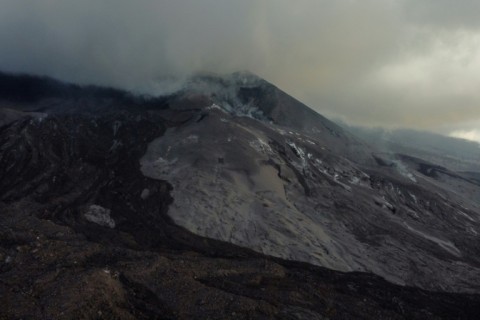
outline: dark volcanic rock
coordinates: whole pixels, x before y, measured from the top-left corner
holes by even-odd
[[[476,294],[437,293],[416,288],[394,285],[374,275],[359,272],[345,273],[303,263],[274,258],[228,243],[197,235],[174,223],[168,213],[176,200],[172,195],[191,192],[193,185],[173,191],[171,182],[147,177],[142,172],[140,160],[155,139],[169,138],[172,130],[187,130],[193,124],[215,124],[223,116],[203,109],[171,110],[168,100],[178,103],[178,97],[150,100],[143,104],[135,98],[125,98],[126,94],[110,95],[106,104],[104,94],[91,93],[91,88],[74,87],[75,96],[89,95],[87,108],[62,90],[47,94],[55,82],[10,76],[1,80],[13,88],[16,92],[2,91],[2,114],[9,114],[8,121],[0,122],[0,306],[0,319],[74,319],[78,318],[133,319],[368,319],[476,319],[480,311],[480,296]],[[284,181],[298,182],[302,192],[319,193],[318,185],[312,185],[313,175],[321,176],[322,172],[303,170],[297,165],[303,156],[300,142],[289,145],[267,141],[267,145],[259,143],[249,147],[262,151],[269,147],[280,157],[262,163],[270,167],[258,181],[263,181],[273,173]],[[340,194],[324,194],[332,199],[318,205],[323,208],[335,208],[342,223],[348,223],[348,214],[357,204]],[[353,230],[361,241],[375,245],[375,238],[393,231],[385,225],[363,225]],[[388,175],[375,170],[366,181],[374,190],[390,190]],[[231,166],[234,158],[241,162],[242,141],[236,154],[214,156],[214,165]],[[320,180],[325,189],[345,185],[344,176],[335,177],[333,171]],[[434,212],[443,210],[431,194],[424,194],[417,204]],[[244,119],[237,124],[254,131],[261,127],[251,119]],[[454,243],[464,252],[477,252],[471,244]],[[186,145],[196,139],[177,135],[177,145]],[[328,154],[323,159],[328,163],[330,156],[346,169],[350,163]],[[388,191],[380,202],[398,202]],[[23,99],[21,94],[26,82],[31,96]],[[395,180],[400,188],[422,192]],[[174,166],[163,164],[163,170],[175,170]],[[252,159],[251,169],[256,170],[258,164]],[[399,204],[415,206],[413,200]],[[42,113],[31,113],[41,105]],[[425,246],[437,246],[426,239]],[[194,164],[201,164],[203,160],[199,156]],[[275,202],[263,202],[271,208]],[[398,230],[399,237],[409,235]],[[360,228],[371,228],[364,233]],[[52,98],[56,102],[48,107]]]

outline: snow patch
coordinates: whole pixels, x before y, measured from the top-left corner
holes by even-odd
[[[382,197],[375,196],[373,199],[375,203],[383,209],[387,209],[393,212],[395,211],[395,206],[391,204],[391,203],[386,200],[384,196]]]
[[[260,138],[256,138],[258,139],[250,142],[249,141],[250,146],[258,152],[267,153],[272,152],[272,150],[269,144]]]
[[[144,200],[146,200],[150,195],[150,190],[146,188],[141,192],[141,193],[140,197]]]
[[[304,170],[307,166],[307,161],[305,156],[305,152],[301,147],[297,146],[294,142],[290,141],[287,141],[287,143],[295,152],[301,160],[301,166]]]
[[[105,227],[108,227],[113,229],[115,226],[115,222],[110,216],[111,210],[109,209],[104,208],[98,205],[91,205],[88,210],[84,215],[85,219],[89,221]]]
[[[219,110],[223,112],[225,112],[225,109],[214,103],[213,104],[205,109],[210,110],[216,109]]]

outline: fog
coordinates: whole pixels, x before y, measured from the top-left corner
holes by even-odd
[[[137,1],[117,0],[0,0],[0,70],[48,75],[67,81],[108,85],[139,91],[162,92],[155,82],[166,77],[182,78],[199,71],[225,73],[241,70],[248,70],[275,84],[326,116],[357,125],[415,128],[476,138],[480,136],[480,4],[476,1],[430,0],[417,1],[411,0],[248,0],[236,1],[214,0],[141,0]]]

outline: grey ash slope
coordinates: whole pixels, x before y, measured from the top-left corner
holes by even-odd
[[[0,75],[0,225],[0,318],[213,319],[449,319],[475,319],[479,314],[480,298],[478,294],[438,293],[391,284],[373,274],[340,272],[309,264],[281,259],[270,256],[290,257],[343,270],[380,266],[372,272],[393,277],[400,260],[414,276],[407,283],[428,288],[428,280],[449,290],[475,291],[475,278],[467,286],[464,282],[475,274],[476,238],[456,235],[455,231],[466,226],[477,230],[475,213],[461,197],[451,195],[437,178],[422,177],[406,159],[404,166],[410,167],[418,183],[410,182],[409,175],[384,159],[379,162],[353,137],[322,117],[316,125],[323,133],[289,124],[278,125],[274,109],[283,93],[266,83],[248,100],[238,96],[238,86],[225,85],[232,90],[214,96],[203,88],[200,93],[192,88],[172,96],[149,99],[135,97],[117,90],[66,85],[49,79]],[[441,213],[447,215],[443,204],[455,206],[465,205],[460,214],[439,223]],[[450,267],[455,272],[466,270],[458,279],[443,272]],[[408,204],[418,216],[418,221],[403,211]],[[416,196],[405,200],[393,186]],[[387,262],[371,248],[392,259],[393,272]],[[259,98],[265,89],[272,105]],[[405,250],[411,250],[412,257],[403,261]],[[271,109],[259,110],[256,100]],[[359,149],[347,157],[351,145]],[[429,277],[422,269],[428,267],[433,275]],[[256,92],[255,85],[249,85],[250,92]],[[232,76],[236,83],[244,77]],[[370,256],[362,255],[362,245]]]
[[[266,254],[294,260],[304,261],[342,271],[360,271],[373,272],[391,281],[430,289],[474,292],[480,290],[480,266],[478,240],[480,229],[480,188],[476,182],[417,159],[383,154],[369,147],[344,130],[266,82],[251,75],[235,74],[226,78],[204,77],[195,79],[180,106],[196,101],[197,118],[179,127],[168,129],[165,135],[150,144],[146,154],[141,160],[142,172],[148,177],[167,180],[172,184],[174,202],[167,213],[176,223],[199,235],[229,242]]]

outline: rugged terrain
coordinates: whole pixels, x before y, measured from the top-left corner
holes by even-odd
[[[97,318],[224,319],[228,318],[339,319],[476,319],[480,313],[478,240],[479,224],[479,181],[417,157],[380,152],[263,80],[249,74],[235,74],[227,77],[197,76],[181,91],[165,97],[140,97],[112,89],[68,85],[49,79],[1,74],[0,79],[0,247],[0,318]]]
[[[393,282],[437,290],[475,292],[480,289],[480,267],[478,239],[480,212],[480,184],[476,180],[421,159],[401,154],[390,154],[370,146],[268,83],[251,75],[236,74],[222,79],[204,77],[192,81],[185,94],[180,94],[170,108],[180,110],[192,100],[199,110],[193,120],[184,125],[167,129],[163,136],[153,141],[140,161],[142,173],[151,178],[169,181],[173,187],[172,194],[174,201],[168,213],[174,222],[199,235],[229,242],[270,255],[311,263],[343,271],[365,271],[375,273]]]

